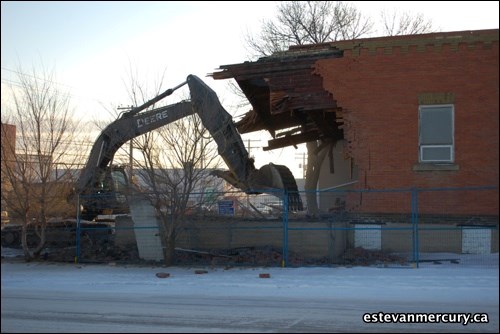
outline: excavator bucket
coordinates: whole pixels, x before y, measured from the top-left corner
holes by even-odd
[[[278,165],[271,163],[261,167],[260,169],[255,171],[251,177],[252,188],[257,189],[274,189],[284,191],[284,192],[288,199],[288,207],[289,211],[303,211],[303,206],[302,202],[295,179],[289,168],[283,165]]]
[[[286,195],[288,199],[288,211],[301,211],[304,209],[301,197],[294,177],[289,168],[283,165],[270,164],[262,166],[260,169],[251,168],[248,179],[242,180],[238,179],[231,171],[214,170],[212,174],[225,180],[234,186],[244,191],[248,194],[256,194],[267,193],[277,197],[283,200],[283,196]]]

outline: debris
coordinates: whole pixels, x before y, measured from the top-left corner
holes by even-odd
[[[195,270],[195,274],[205,274],[209,272],[205,270]]]
[[[378,250],[368,250],[361,247],[357,247],[350,249],[346,250],[344,254],[343,259],[347,264],[356,265],[364,265],[364,266],[376,264],[382,264],[386,265],[392,263],[406,264],[407,262],[406,258],[391,254]]]
[[[167,278],[171,275],[169,273],[161,272],[157,273],[156,272],[156,277],[161,278]]]

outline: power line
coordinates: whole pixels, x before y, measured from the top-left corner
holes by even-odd
[[[27,76],[35,79],[38,80],[44,81],[49,83],[58,85],[63,86],[74,89],[74,87],[64,84],[59,83],[51,80],[49,80],[42,78],[29,74],[22,72],[10,69],[3,67],[1,67],[1,69],[6,71],[14,73],[18,75]]]

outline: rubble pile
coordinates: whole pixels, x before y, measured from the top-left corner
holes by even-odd
[[[242,247],[240,248],[205,251],[176,251],[176,264],[180,265],[203,264],[222,266],[244,265],[253,266],[280,266],[282,259],[282,250],[271,247]]]
[[[243,247],[228,249],[197,250],[193,249],[175,249],[175,265],[184,266],[197,265],[224,266],[228,267],[237,266],[259,266],[278,267],[283,265],[283,256],[281,248],[269,246],[262,247]],[[408,263],[407,258],[379,250],[372,250],[356,247],[346,251],[338,257],[305,258],[299,254],[289,251],[286,265],[292,267],[305,266],[319,266],[342,265],[364,266],[377,265],[399,264],[404,265]],[[118,245],[113,242],[113,238],[82,238],[79,251],[79,261],[89,263],[152,264],[151,261],[147,261],[140,258],[138,249],[136,245]],[[42,251],[40,260],[59,262],[72,262],[76,261],[77,248],[73,245],[69,246],[57,245],[51,245]]]
[[[407,260],[406,258],[378,250],[368,250],[361,247],[357,247],[350,249],[346,250],[343,257],[344,264],[355,265],[360,265],[364,266],[394,263],[401,264],[406,264]]]
[[[229,249],[205,251],[196,252],[176,251],[176,265],[203,265],[226,266],[262,266],[277,267],[282,266],[283,256],[282,249],[270,246],[265,247],[242,247]],[[332,263],[328,258],[313,259],[307,259],[294,252],[288,251],[288,266],[318,265],[328,265]]]

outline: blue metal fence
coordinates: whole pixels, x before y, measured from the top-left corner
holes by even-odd
[[[236,192],[211,194],[212,201],[219,200],[223,210],[206,210],[202,203],[194,201],[193,208],[182,225],[177,226],[178,239],[176,247],[183,254],[205,256],[204,260],[230,265],[269,265],[292,266],[315,265],[367,265],[419,267],[423,263],[458,263],[464,259],[479,262],[493,254],[493,262],[484,260],[484,264],[498,265],[498,214],[494,215],[482,201],[471,202],[471,206],[453,207],[458,203],[464,203],[463,198],[492,198],[498,200],[498,187],[494,186],[479,187],[445,188],[424,189],[420,188],[378,190],[371,189],[351,190],[336,189],[315,192],[321,203],[334,203],[345,202],[331,210],[324,207],[313,215],[302,212],[290,212],[288,202],[288,194],[252,195]],[[158,237],[162,224],[157,222],[140,226],[111,224],[104,226],[81,225],[79,218],[76,236],[76,261],[140,261],[145,258],[141,254],[150,241],[139,242],[139,234],[143,232]],[[107,229],[111,238],[105,246],[95,240],[83,248],[84,235],[91,239],[95,231]],[[246,253],[260,251],[262,257],[268,256],[268,261],[238,262],[244,249]],[[126,249],[134,248],[137,254],[124,256],[126,251],[115,251],[120,244]],[[192,198],[203,198],[202,194],[192,194]],[[301,196],[307,198],[307,192],[300,192]],[[276,259],[277,249],[281,258]]]

